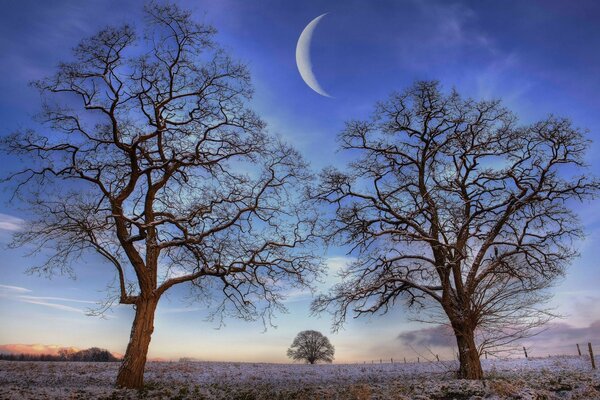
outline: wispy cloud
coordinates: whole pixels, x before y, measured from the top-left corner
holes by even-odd
[[[25,300],[21,300],[26,303],[39,305],[64,311],[73,312],[78,313],[85,314],[84,310],[83,310],[73,307],[61,304],[53,303],[42,301],[31,300],[23,299]]]
[[[3,292],[22,293],[31,292],[31,290],[23,287],[6,285],[1,285],[0,283],[0,294]]]
[[[166,265],[163,263],[159,262],[158,269],[158,276],[164,281],[170,279],[179,277],[184,276],[191,272],[182,267],[175,265]]]
[[[314,297],[312,291],[308,288],[291,288],[285,293],[285,297],[284,303],[293,303],[310,300]]]
[[[33,304],[64,311],[85,314],[86,310],[61,303],[67,302],[67,303],[96,304],[96,302],[89,300],[78,299],[49,296],[36,296],[24,293],[32,293],[32,290],[23,287],[8,285],[4,285],[0,284],[0,297],[7,298],[24,303]]]
[[[23,219],[6,214],[0,213],[0,231],[5,231],[14,232],[18,231],[22,229],[25,222]]]
[[[484,54],[489,55],[495,53],[496,49],[491,39],[480,29],[476,28],[477,15],[468,5],[439,1],[414,1],[410,3],[415,7],[414,17],[404,25],[405,29],[395,42],[398,58],[402,65],[417,70],[427,69],[442,57],[448,62],[454,62],[460,59],[462,52],[466,49],[470,49],[472,54]]]
[[[68,298],[59,297],[45,296],[36,296],[22,295],[18,297],[24,301],[57,301],[70,302],[90,304],[97,304],[97,302],[89,300],[84,300]]]
[[[356,259],[352,257],[342,256],[336,256],[334,257],[330,257],[326,259],[326,263],[327,269],[329,273],[336,273],[346,267]]]

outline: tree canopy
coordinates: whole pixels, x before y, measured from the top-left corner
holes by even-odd
[[[297,335],[287,353],[288,357],[298,361],[303,361],[310,364],[314,364],[320,361],[329,363],[333,362],[335,349],[328,338],[318,331],[308,330],[301,332]]]

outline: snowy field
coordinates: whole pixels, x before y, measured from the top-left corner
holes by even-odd
[[[112,385],[118,369],[119,363],[19,362],[0,361],[0,399],[207,399],[249,400],[328,399],[424,399],[600,399],[600,371],[592,371],[588,357],[552,357],[526,360],[483,360],[487,381],[474,382],[452,379],[456,364],[451,362],[376,364],[291,365],[248,363],[184,362],[149,362],[146,372],[146,388],[140,392],[114,389]]]

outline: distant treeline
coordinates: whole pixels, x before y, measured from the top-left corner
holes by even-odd
[[[107,350],[95,347],[79,351],[59,350],[58,355],[46,354],[0,354],[0,360],[17,361],[77,361],[100,362],[109,362],[118,361],[120,360]]]

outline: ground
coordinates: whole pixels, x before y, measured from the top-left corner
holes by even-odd
[[[267,400],[320,399],[324,400],[413,399],[600,399],[600,371],[591,370],[589,357],[550,357],[537,359],[483,360],[486,381],[477,382],[453,379],[456,362],[309,365],[285,364],[194,362],[149,362],[146,371],[146,386],[143,391],[117,390],[112,387],[118,369],[119,363],[55,362],[18,362],[0,361],[0,399],[188,399]]]

